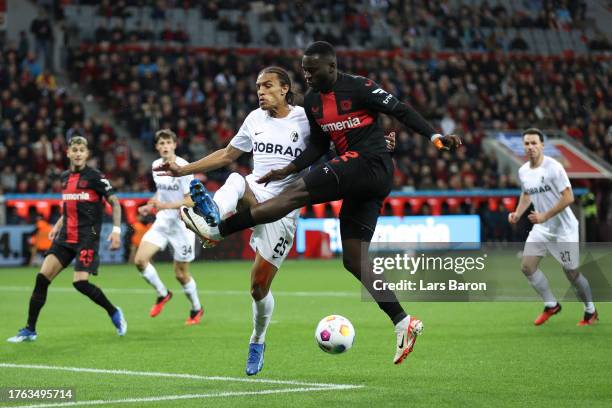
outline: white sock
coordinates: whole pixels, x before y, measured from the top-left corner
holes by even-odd
[[[546,307],[553,307],[558,303],[550,288],[549,283],[546,277],[539,268],[536,272],[526,277],[532,286],[540,295],[544,301]]]
[[[246,187],[246,181],[239,173],[232,173],[227,179],[223,186],[220,187],[215,194],[213,198],[219,209],[221,219],[225,218],[230,214],[236,211],[236,207],[238,202],[244,195]]]
[[[159,296],[164,297],[168,295],[168,291],[167,289],[159,277],[157,272],[154,266],[150,262],[142,272],[143,277],[150,285],[154,287],[157,292]]]
[[[407,316],[395,325],[395,331],[398,333],[402,333],[406,331],[410,322],[411,315],[408,315]]]
[[[592,300],[592,294],[589,282],[581,273],[572,283],[575,289],[577,297],[584,303],[584,308],[585,312],[591,313],[595,313],[595,308],[594,304]]]
[[[250,343],[264,344],[266,332],[275,306],[275,302],[271,290],[264,298],[258,301],[253,300],[252,304],[253,316],[253,325],[254,327],[252,335],[250,339]]]
[[[197,291],[196,281],[192,278],[189,282],[183,285],[184,292],[192,304],[192,310],[195,311],[202,309]]]

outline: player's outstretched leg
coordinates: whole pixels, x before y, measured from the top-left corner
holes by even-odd
[[[201,181],[195,179],[190,182],[190,196],[195,205],[194,207],[196,214],[198,214],[204,218],[207,224],[213,227],[218,226],[220,222],[220,215],[218,207],[213,198],[211,193],[209,192]]]
[[[368,291],[377,303],[381,310],[383,310],[392,321],[395,327],[396,341],[396,351],[393,360],[394,364],[399,364],[403,362],[413,350],[417,337],[423,332],[423,324],[420,320],[413,316],[407,315],[395,295],[393,291],[387,289],[383,290],[374,290],[374,280],[380,279],[384,279],[382,275],[374,275],[371,268],[362,271],[363,266],[361,260],[361,251],[368,248],[362,249],[362,243],[370,242],[352,238],[342,240],[343,252],[343,259],[344,267],[356,277]]]
[[[88,280],[82,278],[88,274],[85,272],[75,272],[75,280],[72,285],[79,291],[101,307],[106,310],[119,336],[124,336],[127,331],[127,323],[120,308],[116,307],[112,304],[110,302],[101,289],[95,285],[91,284]]]

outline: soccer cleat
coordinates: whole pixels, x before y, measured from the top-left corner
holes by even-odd
[[[577,326],[581,326],[594,325],[599,319],[597,311],[594,311],[594,313],[590,313],[585,311],[583,319],[577,323]]]
[[[249,349],[248,358],[247,360],[245,373],[249,376],[255,375],[262,370],[264,364],[264,360],[265,344],[249,343]]]
[[[560,312],[562,308],[559,302],[555,306],[551,307],[546,306],[543,312],[538,316],[534,322],[535,325],[537,326],[541,325],[547,321],[550,317]]]
[[[208,248],[216,245],[219,241],[223,239],[219,232],[218,226],[213,227],[208,225],[204,218],[196,213],[193,208],[182,206],[180,209],[180,215],[187,228],[191,230],[201,239],[204,248]]]
[[[190,184],[190,196],[195,205],[194,208],[196,213],[204,218],[208,225],[214,227],[219,225],[220,221],[220,215],[217,204],[214,201],[210,192],[206,188],[202,182],[196,179],[193,179]]]
[[[402,330],[396,333],[397,337],[397,344],[395,356],[393,361],[395,365],[402,363],[407,356],[412,352],[417,336],[421,334],[423,330],[423,322],[416,318],[411,316],[406,330]]]
[[[189,326],[192,325],[199,324],[202,316],[203,316],[203,308],[198,309],[200,310],[194,311],[190,311],[190,315],[188,319],[186,320],[185,324]]]
[[[127,332],[127,322],[125,319],[122,311],[120,307],[115,308],[117,309],[115,313],[111,316],[111,319],[113,324],[116,328],[117,334],[120,336],[124,336]]]
[[[152,307],[150,311],[150,317],[155,317],[161,313],[162,312],[165,305],[172,297],[173,296],[172,292],[168,290],[167,292],[168,292],[166,296],[162,297],[162,296],[158,297],[156,302]]]
[[[23,328],[18,331],[18,332],[16,336],[11,337],[6,340],[9,342],[14,343],[18,343],[31,341],[35,341],[37,338],[37,333],[27,328]]]

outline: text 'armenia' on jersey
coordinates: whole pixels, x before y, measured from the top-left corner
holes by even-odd
[[[69,243],[76,243],[99,239],[104,208],[103,199],[115,193],[110,183],[99,171],[86,166],[78,172],[64,171],[61,176],[62,190],[62,212],[64,219],[63,224],[57,239]]]
[[[383,129],[378,122],[378,114],[383,113],[395,117],[406,126],[427,137],[437,132],[413,109],[383,89],[372,80],[339,72],[337,80],[331,91],[327,93],[310,91],[305,95],[304,107],[311,125],[311,139],[329,138],[334,143],[338,156],[350,150],[365,153],[372,153],[379,154],[388,152],[386,146]]]

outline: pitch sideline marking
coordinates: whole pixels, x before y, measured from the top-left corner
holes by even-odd
[[[282,385],[295,385],[309,387],[315,387],[325,389],[341,389],[362,388],[362,385],[341,384],[327,383],[317,383],[287,380],[278,380],[257,378],[251,379],[238,377],[216,376],[205,376],[193,374],[171,373],[142,371],[120,370],[102,369],[44,365],[24,364],[0,363],[0,367],[49,370],[92,373],[103,374],[121,375],[142,376],[166,378],[179,378],[196,380],[211,381],[243,382]]]
[[[309,297],[356,297],[360,296],[360,292],[338,292],[316,291],[275,291],[273,295],[286,296]],[[131,289],[121,288],[107,288],[103,288],[105,293],[132,294],[150,295],[153,292],[149,289],[141,289],[135,288]],[[198,290],[198,293],[209,295],[229,295],[250,296],[249,291],[221,290]],[[5,292],[12,292],[31,291],[33,287],[23,286],[0,286],[0,291]],[[50,287],[49,292],[75,292],[75,288],[63,287]]]
[[[77,401],[54,403],[47,403],[23,406],[0,406],[0,408],[7,408],[11,407],[22,408],[32,408],[55,407],[76,406],[99,405],[127,403],[148,402],[169,401],[176,400],[193,399],[223,397],[230,397],[252,395],[265,395],[285,393],[294,393],[316,391],[326,391],[330,390],[347,389],[342,387],[321,387],[291,388],[276,390],[244,391],[227,392],[200,394],[170,395],[155,397],[132,398],[112,400],[103,400]]]

